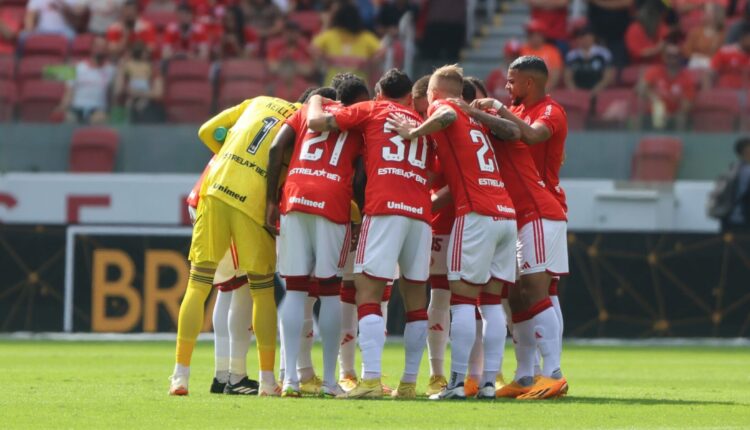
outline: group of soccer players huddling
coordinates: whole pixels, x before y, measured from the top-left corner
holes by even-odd
[[[189,199],[194,221],[188,286],[179,313],[175,368],[168,393],[187,395],[192,352],[203,323],[204,307],[213,285],[220,289],[213,315],[216,344],[216,373],[210,392],[295,398],[307,393],[339,398],[416,398],[418,369],[427,346],[431,376],[425,392],[432,399],[556,398],[566,394],[569,388],[560,366],[563,324],[557,293],[558,278],[568,273],[566,203],[559,181],[567,129],[565,111],[545,93],[548,70],[540,57],[523,56],[509,65],[507,86],[512,104],[489,98],[483,84],[456,65],[444,66],[415,82],[396,68],[380,77],[373,98],[365,82],[352,74],[339,74],[329,86],[307,91],[296,104],[268,96],[252,98],[215,116],[200,128],[200,138],[215,154]],[[395,279],[407,313],[404,335],[405,366],[397,388],[390,390],[381,381],[382,357],[386,336],[385,309]],[[323,349],[323,379],[317,377],[311,362],[313,305],[320,300],[318,324]],[[513,379],[506,382],[501,372],[506,335],[511,333],[518,365]],[[246,358],[252,332],[256,338],[260,373],[258,382],[247,377]],[[274,295],[274,274],[277,270],[287,290],[278,314]],[[277,329],[281,338],[280,381],[274,374]],[[450,373],[446,379],[443,359],[449,339],[451,344]],[[354,368],[356,343],[361,351],[362,371],[358,376]]]

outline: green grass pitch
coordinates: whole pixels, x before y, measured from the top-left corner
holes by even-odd
[[[750,351],[746,348],[690,347],[595,347],[567,346],[563,357],[564,369],[570,383],[570,395],[566,399],[531,403],[511,400],[454,402],[374,400],[350,401],[311,398],[293,399],[233,397],[210,395],[208,389],[213,370],[212,343],[199,343],[194,357],[189,398],[167,397],[168,377],[172,369],[173,347],[172,342],[92,342],[0,341],[0,428],[266,428],[270,429],[335,428],[409,429],[544,428],[750,428]],[[396,385],[403,361],[403,353],[400,344],[388,344],[383,360],[386,384]],[[512,349],[507,349],[504,373],[511,375],[514,364]],[[428,375],[427,360],[425,356],[419,386],[423,391]],[[254,374],[256,361],[252,347],[249,370]],[[316,347],[314,356],[319,364],[320,349]]]

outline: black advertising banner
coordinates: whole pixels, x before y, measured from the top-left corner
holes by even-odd
[[[53,331],[141,333],[175,331],[180,302],[187,280],[189,266],[186,258],[190,242],[190,228],[167,228],[84,226],[54,227],[0,224],[0,331]],[[696,234],[569,233],[570,275],[561,281],[560,292],[567,336],[580,337],[733,337],[750,335],[750,236]],[[399,295],[394,293],[389,314],[388,333],[401,334],[405,323]],[[210,330],[210,312],[206,312],[203,329]],[[206,306],[211,310],[214,298],[213,294]]]

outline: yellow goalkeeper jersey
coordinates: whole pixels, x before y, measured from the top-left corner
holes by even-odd
[[[283,124],[300,106],[278,98],[261,96],[246,101],[220,113],[201,126],[198,137],[217,155],[212,166],[206,175],[200,193],[201,197],[212,196],[243,212],[256,222],[263,225],[265,216],[267,170],[270,145]],[[214,139],[213,132],[221,126],[229,130],[223,144]]]

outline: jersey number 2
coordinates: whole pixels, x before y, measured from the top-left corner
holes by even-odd
[[[274,117],[266,117],[261,121],[262,123],[261,129],[257,132],[253,139],[248,146],[247,152],[254,155],[257,151],[261,144],[268,135],[272,129],[279,121],[279,119]]]

